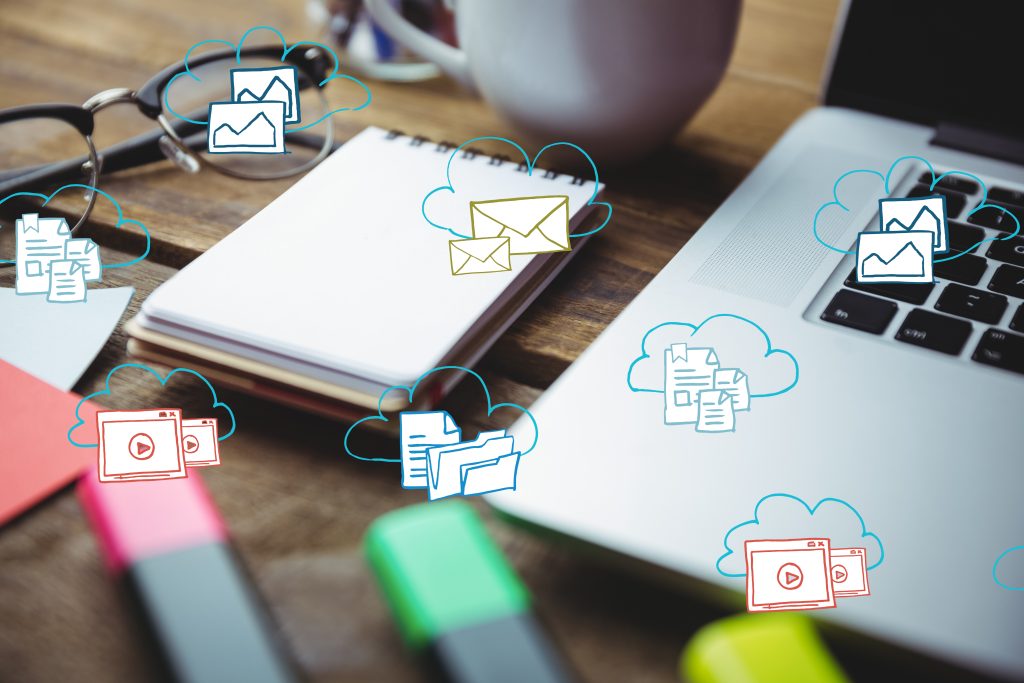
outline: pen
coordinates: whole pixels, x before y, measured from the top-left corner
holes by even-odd
[[[529,594],[488,534],[472,508],[462,502],[420,504],[387,513],[372,523],[364,540],[368,559],[407,644],[422,655],[433,670],[451,683],[567,683],[576,679],[531,613]]]
[[[175,680],[199,683],[233,681],[252,683],[283,683],[297,680],[271,624],[228,543],[227,530],[197,472],[190,472],[188,478],[156,481],[101,483],[94,468],[78,482],[78,496],[98,540],[109,570],[122,582],[139,608]]]

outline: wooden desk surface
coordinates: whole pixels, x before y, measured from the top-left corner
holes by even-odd
[[[747,0],[733,62],[719,90],[673,145],[640,165],[601,173],[616,211],[612,227],[588,246],[519,321],[497,342],[478,367],[497,396],[528,405],[571,363],[669,260],[801,113],[814,105],[837,3],[833,0]],[[406,655],[363,561],[359,543],[369,521],[388,510],[421,500],[397,487],[394,470],[344,458],[337,452],[343,426],[250,397],[223,392],[238,416],[238,432],[225,446],[225,466],[203,473],[263,594],[267,597],[302,668],[316,681],[421,681],[423,676]],[[103,572],[95,544],[72,493],[68,489],[0,530],[0,679],[22,681],[136,681],[153,679],[156,670],[119,595]],[[38,0],[0,16],[0,107],[51,101],[81,102],[104,88],[139,85],[160,68],[178,60],[191,43],[211,37],[237,38],[249,25],[272,23],[290,38],[311,37],[300,0],[259,2],[194,0],[133,2]],[[674,681],[679,650],[696,628],[723,612],[492,521],[490,525],[533,592],[543,616],[587,681]],[[151,229],[154,243],[149,261],[108,277],[110,285],[133,285],[137,291],[125,321],[155,287],[247,219],[293,182],[248,183],[206,172],[191,177],[164,163],[102,179],[102,186]],[[374,105],[361,112],[335,117],[343,140],[370,124],[456,141],[484,134],[513,134],[486,105],[445,80],[403,85],[372,82]],[[125,338],[120,326],[76,388],[81,394],[98,390],[109,368],[125,360]],[[118,107],[98,115],[98,147],[149,123],[130,107]],[[100,242],[131,250],[139,240],[118,232],[102,217],[89,227]],[[872,658],[839,642],[836,646],[848,669],[870,668]],[[142,406],[152,388],[132,387]],[[13,273],[0,274],[0,286],[13,287]],[[260,276],[274,277],[270,263]]]

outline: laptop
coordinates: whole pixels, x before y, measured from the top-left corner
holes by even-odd
[[[742,609],[744,602],[744,544],[726,540],[734,526],[753,523],[769,506],[803,503],[823,516],[848,508],[860,515],[863,532],[840,552],[867,555],[866,587],[856,597],[821,585],[822,599],[801,601],[815,618],[983,676],[1024,681],[1024,591],[1024,557],[1005,553],[1024,541],[1024,236],[1011,237],[1024,216],[1024,116],[1012,105],[1024,5],[990,0],[966,5],[945,0],[849,0],[840,13],[821,104],[800,118],[682,250],[573,365],[530,407],[540,431],[536,451],[521,461],[517,489],[487,498],[506,517],[633,560],[637,567],[658,567]],[[789,392],[768,398],[756,392],[750,375],[750,410],[732,413],[720,390],[705,424],[673,424],[664,393],[632,386],[633,362],[694,364],[734,369],[726,352],[671,346],[645,348],[646,333],[665,323],[698,324],[722,314],[757,322],[767,339],[765,355],[783,348],[798,366]],[[932,254],[934,273],[926,284],[860,282],[856,272],[858,235],[880,232],[880,202],[925,197],[944,199],[947,249]],[[802,540],[805,546],[830,536],[833,569],[839,541],[818,517],[806,536],[746,534],[756,542]],[[812,584],[795,553],[766,576],[786,589]],[[835,180],[857,169],[850,182],[833,195]],[[833,583],[855,572],[846,568],[833,574]],[[721,572],[723,556],[740,570]],[[522,419],[512,433],[531,429]]]

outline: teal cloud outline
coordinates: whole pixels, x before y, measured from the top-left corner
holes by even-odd
[[[1024,591],[1024,584],[1017,586],[1013,586],[1006,583],[1001,580],[998,575],[998,569],[1001,562],[1008,556],[1017,553],[1024,553],[1024,545],[1019,545],[1004,550],[996,559],[992,568],[992,575],[993,579],[997,585],[1006,590],[1013,591]]]
[[[844,506],[856,516],[861,526],[861,538],[872,538],[879,546],[879,556],[877,561],[867,567],[868,572],[883,564],[885,556],[884,546],[879,536],[873,532],[868,532],[865,520],[853,505],[839,498],[829,497],[819,500],[813,507],[797,496],[786,493],[772,493],[761,498],[755,506],[753,518],[735,525],[726,532],[723,543],[726,552],[721,555],[716,562],[715,567],[719,574],[731,578],[738,578],[745,577],[746,573],[732,573],[722,570],[722,563],[734,553],[729,544],[729,539],[732,533],[746,526],[762,524],[759,512],[761,505],[770,499],[783,498],[797,502],[806,510],[811,518],[826,503],[834,503]]]
[[[374,462],[401,462],[401,458],[377,457],[369,457],[357,455],[349,447],[349,438],[353,431],[362,423],[372,421],[381,421],[387,423],[390,419],[384,416],[381,406],[389,393],[396,390],[405,391],[408,404],[412,404],[415,392],[424,379],[430,375],[438,372],[452,370],[465,372],[475,378],[482,387],[487,404],[488,417],[500,408],[510,408],[518,410],[528,418],[533,426],[534,434],[533,442],[529,448],[521,451],[519,455],[524,456],[536,448],[539,438],[539,428],[536,420],[530,411],[521,405],[508,402],[493,404],[490,392],[483,378],[473,370],[462,366],[452,366],[448,365],[433,368],[422,375],[411,385],[393,385],[382,392],[378,400],[377,414],[365,417],[353,423],[346,431],[343,442],[344,451],[350,456],[358,460]]]
[[[67,438],[70,444],[79,448],[97,447],[98,443],[78,443],[72,435],[79,427],[84,426],[84,420],[79,413],[81,406],[86,402],[99,396],[111,394],[110,381],[114,374],[124,368],[136,368],[145,370],[157,378],[161,386],[165,386],[172,376],[178,373],[184,373],[196,376],[207,386],[211,395],[213,408],[224,408],[231,419],[231,429],[222,436],[218,436],[218,441],[224,441],[235,433],[236,425],[236,419],[233,411],[228,404],[219,401],[216,391],[210,382],[202,375],[196,371],[188,368],[175,368],[164,376],[146,365],[138,363],[123,363],[112,368],[106,376],[104,389],[82,397],[75,407],[75,414],[76,422],[68,429]]]
[[[299,46],[315,46],[325,51],[333,59],[333,67],[327,77],[318,84],[317,88],[323,88],[327,83],[337,80],[351,81],[363,89],[367,98],[357,107],[341,107],[326,113],[315,121],[296,127],[286,127],[285,134],[302,131],[318,124],[335,114],[348,111],[359,111],[369,106],[372,102],[372,94],[368,86],[356,77],[345,74],[339,74],[340,62],[338,55],[331,47],[316,41],[298,41],[289,45],[281,32],[273,26],[259,25],[246,30],[237,45],[225,39],[207,39],[192,45],[187,51],[184,58],[185,70],[173,76],[167,83],[163,92],[163,102],[166,109],[177,118],[198,125],[207,126],[208,122],[195,120],[177,113],[170,104],[169,97],[171,86],[177,79],[186,76],[199,83],[203,80],[192,72],[189,63],[193,52],[204,45],[219,44],[235,49],[236,63],[241,63],[241,49],[251,33],[262,30],[270,31],[281,41],[282,47],[281,63],[285,61],[288,55]]]
[[[588,153],[576,144],[563,141],[554,142],[544,146],[531,160],[525,149],[513,140],[498,136],[481,136],[467,140],[453,150],[446,165],[446,184],[433,189],[425,195],[421,203],[421,213],[426,221],[435,228],[446,231],[460,239],[469,239],[473,236],[463,234],[447,226],[437,223],[430,219],[427,212],[427,203],[434,194],[441,192],[456,193],[451,174],[452,163],[460,150],[476,142],[491,140],[509,144],[519,152],[527,166],[527,175],[532,176],[538,161],[544,152],[554,147],[565,146],[578,151],[585,157],[593,172],[594,190],[585,206],[604,206],[607,210],[607,215],[602,223],[594,229],[581,233],[570,233],[569,238],[580,238],[594,234],[604,229],[611,220],[613,208],[609,202],[595,201],[598,193],[599,176],[596,164]]]
[[[66,190],[76,188],[95,193],[108,199],[117,211],[118,218],[114,226],[115,230],[129,224],[139,227],[143,232],[147,244],[142,254],[128,261],[110,264],[105,263],[101,264],[101,269],[110,269],[128,267],[136,264],[145,259],[150,253],[152,240],[148,228],[138,220],[125,218],[120,204],[110,194],[91,185],[73,183],[64,185],[48,195],[36,192],[22,191],[14,193],[0,199],[0,206],[12,199],[19,197],[33,197],[43,200],[42,206],[46,206],[60,193]],[[16,260],[0,259],[0,263],[13,264]]]

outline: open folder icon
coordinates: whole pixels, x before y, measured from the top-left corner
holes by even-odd
[[[567,251],[571,249],[569,238],[569,198],[565,195],[513,198],[470,202],[470,209],[472,230],[474,238],[505,237],[510,238],[510,253],[515,254],[534,254]]]
[[[499,490],[515,488],[515,479],[520,453],[514,452],[514,437],[506,435],[504,430],[481,432],[474,441],[428,448],[428,493],[430,501],[458,494],[473,495]]]
[[[511,271],[511,262],[509,246],[510,240],[505,237],[490,237],[492,238],[453,240],[449,241],[450,251],[451,270],[453,275],[457,275]]]

